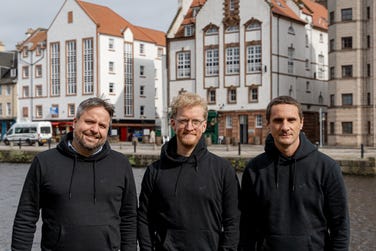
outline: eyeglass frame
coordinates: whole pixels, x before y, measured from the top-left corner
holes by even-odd
[[[184,127],[184,128],[188,126],[189,122],[191,123],[192,127],[196,129],[200,127],[206,120],[206,119],[201,120],[195,119],[181,119],[175,118],[174,120],[178,122],[178,123],[183,126],[180,127]]]

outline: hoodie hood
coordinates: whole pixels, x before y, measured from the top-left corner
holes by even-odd
[[[173,136],[170,141],[163,145],[162,149],[161,150],[161,160],[169,164],[164,166],[168,167],[166,168],[171,168],[175,167],[180,166],[184,163],[194,165],[196,169],[197,168],[200,160],[205,154],[207,151],[207,147],[206,147],[204,135],[202,136],[193,151],[189,157],[181,156],[177,154],[177,139],[175,134],[174,138]]]
[[[307,138],[303,132],[300,132],[299,137],[300,143],[298,148],[292,157],[288,157],[283,155],[276,147],[274,143],[274,140],[271,134],[267,136],[265,144],[265,152],[274,159],[275,184],[277,189],[279,185],[279,166],[288,166],[289,168],[290,188],[291,192],[295,190],[295,182],[296,172],[299,172],[296,168],[296,162],[309,156],[313,152],[318,150]]]
[[[102,150],[97,153],[93,155],[88,157],[80,155],[79,153],[75,151],[69,146],[69,142],[72,142],[73,138],[73,132],[70,132],[64,136],[61,141],[57,146],[57,150],[63,154],[73,159],[73,162],[71,175],[68,194],[70,200],[72,197],[72,185],[77,164],[78,161],[87,162],[92,162],[92,166],[93,188],[93,199],[94,205],[96,202],[96,162],[104,158],[110,153],[111,149],[110,145],[109,145],[108,141],[103,145]]]

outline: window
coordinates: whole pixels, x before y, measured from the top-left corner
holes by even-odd
[[[50,47],[51,54],[51,67],[50,65],[51,71],[51,92],[52,96],[56,96],[60,95],[60,47],[59,43],[52,43]]]
[[[226,32],[230,33],[231,32],[238,32],[239,31],[239,27],[236,25],[232,25],[234,26],[230,26],[226,28]]]
[[[261,28],[261,23],[257,21],[250,23],[247,27],[246,29],[249,31],[256,30],[260,30]]]
[[[334,51],[335,49],[335,40],[333,39],[332,38],[329,42],[329,51]]]
[[[352,65],[346,65],[342,66],[342,77],[345,78],[351,77],[353,76],[353,72]]]
[[[192,25],[186,25],[184,28],[184,35],[185,37],[189,37],[194,35],[194,26]]]
[[[109,68],[108,69],[110,73],[114,73],[114,65],[115,63],[111,61],[109,63]]]
[[[190,52],[184,51],[185,52],[181,52],[177,53],[177,78],[189,78],[191,75],[191,67],[190,56]]]
[[[145,112],[145,107],[144,106],[140,106],[140,115],[143,116]]]
[[[77,92],[77,76],[76,78],[77,73],[77,69],[76,48],[76,42],[74,41],[69,41],[66,43],[66,47],[67,53],[66,51],[67,59],[66,58],[67,66],[67,94],[69,95],[76,94]]]
[[[370,48],[371,46],[371,42],[370,35],[367,35],[367,48]]]
[[[371,105],[371,94],[369,91],[367,94],[367,105]]]
[[[342,122],[342,134],[352,134],[353,132],[353,127],[352,122]]]
[[[335,12],[333,11],[329,13],[329,20],[330,24],[334,24],[335,20]]]
[[[319,42],[322,43],[324,42],[323,34],[321,33],[320,32],[319,38]]]
[[[71,11],[70,10],[67,14],[67,22],[69,23],[73,23],[73,12]]]
[[[352,20],[352,9],[350,8],[345,8],[347,9],[342,9],[341,12],[342,19],[340,20],[344,21],[347,21]]]
[[[293,47],[289,47],[288,50],[288,73],[294,73],[294,53],[295,49]]]
[[[10,102],[7,102],[6,105],[6,116],[11,116],[12,112],[11,106],[12,107]]]
[[[2,95],[2,86],[0,84],[0,95]]]
[[[36,97],[40,97],[44,94],[43,93],[42,85],[36,85],[35,90],[35,95]]]
[[[330,74],[329,78],[332,80],[335,79],[335,67],[331,66],[333,67],[330,67]]]
[[[139,46],[139,52],[140,54],[144,54],[145,52],[145,46],[142,42]]]
[[[295,35],[295,31],[292,25],[290,25],[288,29],[288,34]]]
[[[249,90],[249,102],[257,102],[258,100],[258,88],[256,87],[250,87]]]
[[[261,128],[263,127],[262,120],[262,115],[259,115],[259,114],[255,116],[255,127],[257,128]]]
[[[342,49],[347,49],[352,48],[352,37],[342,37]]]
[[[115,92],[115,84],[112,82],[110,82],[109,85],[109,92],[110,94],[114,94]]]
[[[309,46],[309,37],[306,33],[305,38],[305,45],[307,49]]]
[[[240,60],[239,51],[239,47],[230,47],[226,49],[226,74],[230,74],[239,73],[240,69]]]
[[[43,116],[43,110],[41,105],[36,105],[36,112],[35,110],[36,114],[37,119],[38,118],[42,118]]]
[[[371,17],[370,6],[367,6],[367,10],[366,11],[367,15],[367,19],[370,19]]]
[[[215,89],[211,89],[207,91],[207,99],[209,104],[215,104],[216,102],[216,91]]]
[[[22,110],[22,117],[26,118],[27,116],[28,118],[28,107],[23,107]]]
[[[36,65],[35,68],[35,77],[38,78],[42,77],[42,66],[40,65]]]
[[[206,52],[206,64],[205,62],[206,67],[205,72],[206,76],[214,76],[218,75],[219,71],[219,52],[218,48],[213,48],[215,49],[207,49]]]
[[[140,88],[140,96],[144,96],[145,94],[145,86],[141,85]]]
[[[330,122],[330,132],[328,132],[332,135],[336,134],[335,133],[335,123],[334,122]]]
[[[371,75],[371,64],[367,64],[367,77],[370,77]]]
[[[260,72],[262,67],[261,62],[261,45],[253,45],[247,47],[247,73],[249,73]]]
[[[310,93],[311,92],[310,87],[310,82],[308,81],[306,81],[306,93]]]
[[[342,94],[342,105],[345,106],[349,106],[353,105],[353,96],[350,92],[350,94],[348,93],[346,94]]]
[[[332,94],[330,96],[330,105],[331,107],[335,106],[335,96],[336,95]]]
[[[145,66],[144,65],[140,65],[140,76],[144,76],[145,74]]]
[[[108,49],[110,50],[114,50],[114,39],[113,38],[109,38],[108,43]]]
[[[131,43],[124,43],[123,51],[123,55],[124,59],[123,58],[124,66],[123,65],[124,82],[122,88],[122,92],[124,92],[124,116],[133,116],[134,112],[134,92],[133,85],[134,87],[133,68],[133,44]]]
[[[75,115],[75,104],[68,104],[68,117],[74,117]]]
[[[305,62],[305,67],[308,72],[310,69],[309,59],[306,59]]]
[[[320,54],[318,57],[318,79],[322,79],[324,76],[324,55]]]
[[[158,48],[157,51],[157,55],[159,58],[163,56],[164,52],[163,48]]]
[[[226,116],[226,129],[228,129],[232,128],[232,117],[230,116]]]
[[[29,66],[23,66],[22,69],[22,77],[25,79],[29,78]]]
[[[214,26],[211,27],[207,30],[205,34],[207,35],[211,35],[218,34],[218,28]]]
[[[93,52],[93,39],[84,39],[83,42],[83,58],[84,62],[83,64],[84,70],[83,68],[84,88],[83,93],[86,94],[90,94],[94,92],[94,57]]]
[[[11,94],[12,89],[10,85],[7,85],[6,90],[5,96],[6,94],[6,96],[10,96]]]
[[[236,103],[237,99],[237,95],[236,90],[235,88],[230,88],[232,89],[228,89],[228,103]]]
[[[29,95],[29,86],[23,86],[22,89],[22,97],[29,97],[30,93]]]

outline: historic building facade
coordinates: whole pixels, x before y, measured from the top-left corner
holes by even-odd
[[[112,133],[119,136],[120,140],[130,140],[133,134],[146,133],[150,130],[161,129],[167,126],[167,120],[163,118],[163,66],[165,54],[165,33],[163,32],[133,25],[107,7],[77,0],[66,0],[47,30],[44,31],[45,38],[36,35],[43,31],[37,32],[26,39],[19,47],[21,61],[18,68],[21,73],[19,79],[18,90],[20,95],[19,102],[19,120],[47,120],[52,121],[56,135],[64,133],[69,130],[78,104],[84,99],[94,96],[106,98],[115,105],[115,114],[112,127]]]
[[[289,0],[257,0],[252,1],[232,0],[181,0],[178,11],[167,33],[167,46],[168,96],[169,100],[182,91],[195,92],[207,98],[211,112],[208,127],[212,140],[222,139],[228,143],[233,142],[262,144],[268,132],[266,127],[265,108],[271,99],[280,95],[290,95],[299,100],[303,105],[305,120],[304,132],[315,142],[323,138],[325,131],[321,126],[320,113],[325,114],[328,101],[327,90],[327,11],[325,7],[310,0],[297,1]]]
[[[376,146],[375,131],[375,94],[376,88],[375,84],[376,68],[375,69],[376,59],[374,39],[376,32],[376,1],[370,0],[328,0],[329,22],[330,22],[328,31],[329,39],[329,94],[330,96],[328,114],[328,143],[331,145],[360,146],[362,144],[366,146]]]

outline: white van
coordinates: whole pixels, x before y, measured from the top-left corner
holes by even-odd
[[[6,145],[10,145],[10,142],[17,144],[21,142],[21,144],[25,143],[31,145],[35,144],[37,141],[40,146],[52,139],[52,126],[50,122],[46,121],[41,121],[37,122],[21,122],[13,124],[4,136],[3,140]]]

